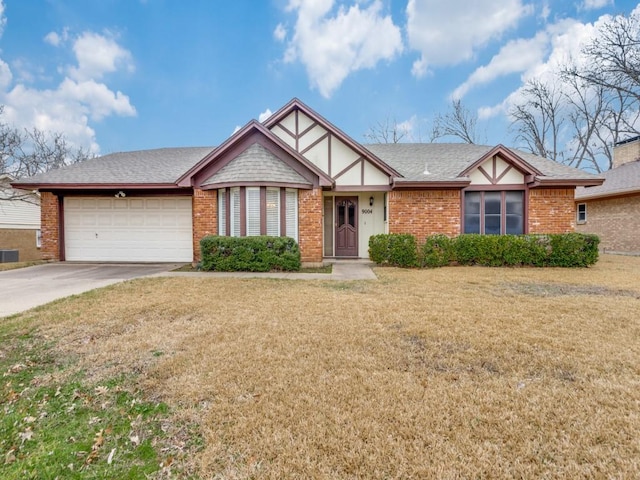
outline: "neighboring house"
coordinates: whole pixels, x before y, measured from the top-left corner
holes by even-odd
[[[483,146],[463,144],[401,144],[361,145],[295,98],[262,123],[253,120],[216,148],[172,148],[112,154],[15,182],[14,186],[41,191],[43,248],[46,259],[82,261],[196,261],[200,259],[199,240],[206,235],[288,235],[299,242],[303,263],[319,263],[328,257],[367,257],[369,236],[382,233],[414,233],[421,242],[428,234],[441,233],[452,236],[462,233],[554,233],[575,231],[574,191],[577,185],[600,185],[602,180],[591,174],[501,146]]]
[[[22,190],[14,190],[9,183],[14,180],[6,174],[0,176],[0,250],[18,250],[18,257],[19,261],[41,260],[40,241],[40,217],[39,194]]]
[[[576,189],[577,231],[597,234],[601,240],[600,247],[603,252],[640,254],[640,221],[638,217],[640,210],[640,137],[636,137],[617,143],[614,147],[613,168],[602,175],[606,182],[600,186],[583,187]]]

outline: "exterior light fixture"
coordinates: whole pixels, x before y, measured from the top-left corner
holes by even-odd
[[[374,198],[372,195],[369,199],[369,205],[372,206],[373,206],[374,202]]]
[[[114,195],[116,199],[117,198],[122,198],[126,197],[126,195],[123,191],[119,191]]]

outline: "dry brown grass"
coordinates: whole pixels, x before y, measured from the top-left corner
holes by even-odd
[[[587,269],[497,269],[465,267],[418,271],[377,268],[378,282],[352,282],[176,278],[144,279],[113,286],[25,314],[36,322],[42,335],[59,340],[60,354],[77,358],[90,375],[98,378],[132,370],[140,373],[140,385],[150,397],[161,398],[176,408],[177,416],[198,422],[205,439],[204,448],[193,457],[193,466],[203,478],[235,479],[244,478],[640,478],[640,258],[604,256],[595,267]]]

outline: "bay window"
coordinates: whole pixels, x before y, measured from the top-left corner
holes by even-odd
[[[259,235],[280,236],[288,236],[298,240],[298,190],[280,187],[234,187],[218,190],[218,234],[233,236],[255,236]]]

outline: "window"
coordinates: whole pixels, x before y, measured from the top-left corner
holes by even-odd
[[[234,187],[234,188],[218,190],[218,229],[219,235],[241,236],[253,236],[262,235],[279,236],[284,233],[298,241],[298,189],[290,189],[266,187]],[[228,232],[226,226],[229,225]]]
[[[524,191],[489,191],[485,192],[467,191],[464,196],[464,233],[489,234],[524,234]]]
[[[36,232],[36,246],[38,249],[41,248],[42,242],[42,234],[41,229],[37,229]]]
[[[218,223],[219,221],[218,230],[218,234],[222,236],[226,236],[226,217],[227,219],[226,210],[226,189],[219,189],[218,192]]]
[[[587,207],[586,203],[581,203],[577,205],[577,223],[579,224],[583,224],[587,222]]]

